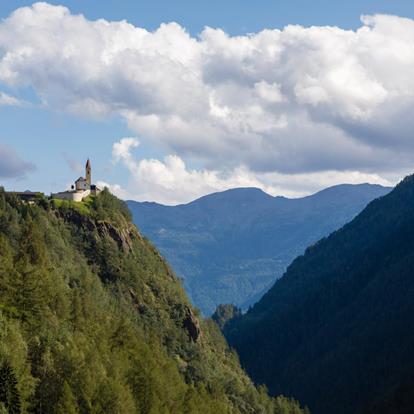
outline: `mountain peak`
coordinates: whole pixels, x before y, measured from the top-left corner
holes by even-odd
[[[209,194],[201,197],[187,204],[194,204],[203,203],[211,201],[224,202],[254,202],[273,199],[273,197],[262,190],[262,189],[254,187],[239,187]]]
[[[346,185],[335,187],[305,198],[291,199],[272,196],[257,188],[237,188],[204,196],[188,204],[171,207],[131,202],[129,206],[133,214],[135,222],[172,264],[178,274],[184,277],[187,290],[195,304],[206,314],[211,314],[219,303],[232,303],[245,309],[260,298],[263,294],[285,270],[294,258],[305,251],[306,247],[340,227],[362,210],[370,201],[387,193],[389,189],[367,185],[359,186]]]

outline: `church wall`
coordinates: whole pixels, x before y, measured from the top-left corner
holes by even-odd
[[[71,201],[80,202],[90,194],[90,190],[86,190],[84,191],[69,191],[52,194],[52,198],[66,200]]]
[[[76,190],[87,190],[90,186],[85,179],[85,181],[81,181],[79,180],[75,183],[76,186]]]

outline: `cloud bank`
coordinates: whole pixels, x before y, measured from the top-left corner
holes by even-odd
[[[0,143],[0,179],[21,178],[25,176],[29,172],[35,170],[35,166],[31,163],[25,161],[21,159],[15,151],[11,148]]]
[[[316,172],[307,174],[303,173],[294,175],[272,172],[254,173],[245,167],[238,167],[229,171],[198,169],[192,169],[188,167],[183,159],[176,155],[165,156],[163,160],[153,159],[143,159],[139,160],[134,157],[133,150],[139,147],[139,142],[137,138],[130,137],[122,139],[113,145],[113,161],[121,164],[128,169],[131,179],[126,189],[120,185],[103,182],[97,183],[102,187],[107,187],[120,198],[127,199],[150,200],[169,205],[174,205],[190,201],[209,193],[240,187],[257,187],[272,195],[278,195],[283,194],[289,197],[299,197],[329,186],[344,182],[355,184],[365,182],[369,182],[387,186],[391,183],[375,174],[371,174],[348,171],[339,172],[335,171]]]
[[[208,188],[218,186],[217,182],[238,182],[238,177],[245,174],[262,187],[278,188],[287,176],[293,181],[315,179],[306,188],[319,185],[325,176],[336,176],[336,182],[376,176],[389,177],[410,170],[414,153],[414,118],[411,114],[414,109],[414,20],[386,15],[362,16],[360,29],[354,31],[331,27],[314,27],[288,26],[281,30],[265,30],[250,35],[232,37],[219,29],[206,28],[199,36],[193,37],[176,23],[163,24],[153,33],[125,22],[90,21],[81,15],[72,15],[67,8],[38,2],[31,7],[18,9],[0,24],[0,82],[10,87],[32,87],[45,105],[51,108],[97,118],[115,114],[124,118],[132,131],[143,140],[172,154],[163,160],[143,160],[137,165],[120,154],[118,159],[129,165],[134,173],[145,168],[165,178],[181,177],[198,193],[198,186]],[[201,169],[189,170],[185,163],[201,165]],[[276,181],[266,182],[272,175]]]

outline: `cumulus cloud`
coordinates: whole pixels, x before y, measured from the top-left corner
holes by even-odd
[[[34,165],[21,159],[15,151],[11,148],[5,145],[0,143],[0,178],[4,179],[15,178],[21,178],[25,176],[25,174],[35,169]]]
[[[0,82],[16,88],[30,86],[35,90],[45,106],[85,116],[100,117],[115,114],[125,119],[131,130],[149,145],[158,146],[175,156],[171,158],[142,163],[163,174],[163,170],[186,171],[189,182],[196,176],[179,161],[204,166],[198,173],[209,183],[244,168],[256,177],[271,174],[303,176],[335,172],[337,176],[352,179],[351,171],[367,177],[386,176],[411,168],[414,151],[412,132],[414,128],[414,79],[412,72],[414,65],[414,20],[386,15],[363,16],[359,30],[345,30],[335,27],[305,27],[292,25],[280,30],[267,30],[243,36],[230,36],[220,29],[207,28],[196,38],[176,23],[163,24],[153,33],[125,22],[90,21],[81,15],[73,15],[66,7],[37,3],[32,6],[18,9],[0,24]],[[119,147],[118,160],[126,161],[121,152],[126,148]]]
[[[390,186],[390,182],[374,174],[366,174],[355,171],[346,171],[342,172],[330,171],[316,173],[291,175],[272,172],[256,173],[243,166],[225,171],[189,168],[178,155],[167,155],[163,160],[153,159],[136,159],[132,151],[140,145],[137,138],[128,137],[122,139],[113,145],[113,159],[115,163],[121,162],[130,172],[131,178],[127,189],[118,184],[111,184],[103,181],[97,184],[103,187],[107,187],[115,194],[121,198],[145,201],[151,200],[170,205],[186,203],[206,194],[238,187],[253,187],[260,188],[271,195],[284,195],[290,197],[298,197],[341,182],[354,183],[370,182]]]

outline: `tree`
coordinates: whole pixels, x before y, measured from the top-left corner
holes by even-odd
[[[56,414],[78,414],[78,404],[69,384],[65,381],[62,388],[62,394],[57,407]]]
[[[9,414],[21,414],[21,405],[19,393],[17,387],[17,380],[15,376],[12,368],[8,362],[4,362],[0,369],[0,401],[8,411]]]

